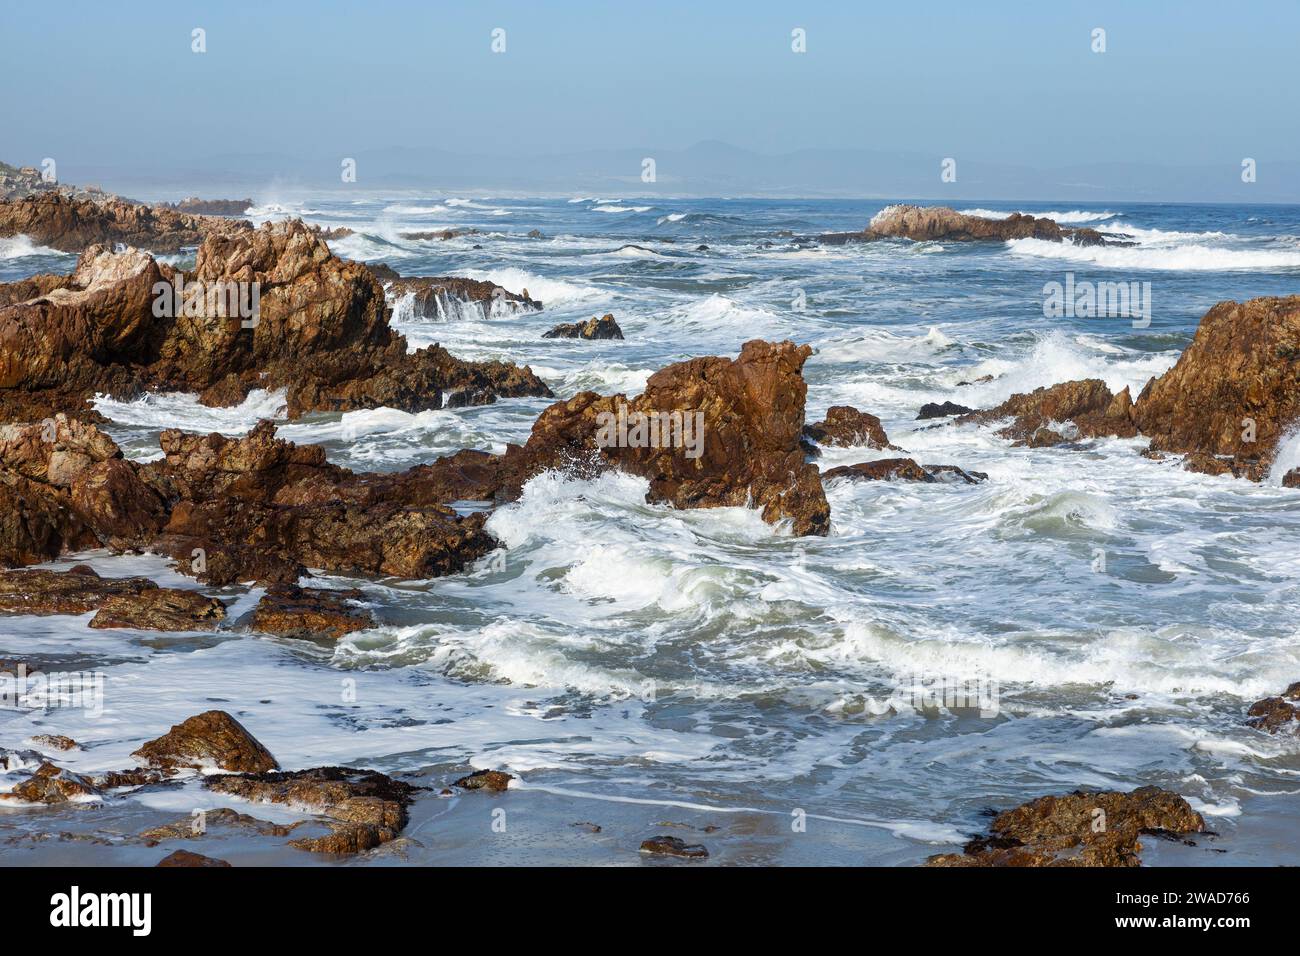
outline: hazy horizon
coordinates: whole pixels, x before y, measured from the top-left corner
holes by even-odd
[[[1289,121],[1300,87],[1291,65],[1300,7],[1271,2],[1230,9],[1213,4],[1011,3],[992,10],[943,1],[930,5],[922,23],[905,9],[814,7],[762,2],[731,9],[672,2],[646,7],[569,3],[561,11],[530,4],[303,3],[184,8],[153,1],[135,5],[129,19],[110,7],[73,0],[29,9],[0,36],[9,95],[0,104],[0,159],[20,165],[55,158],[61,179],[155,199],[209,187],[249,190],[340,187],[340,164],[356,160],[356,189],[465,190],[538,195],[847,197],[989,200],[1300,202],[1300,131]],[[1245,159],[1256,161],[1256,180],[1241,181]],[[653,183],[640,178],[647,157],[657,164]],[[951,159],[956,181],[941,179],[941,164]]]

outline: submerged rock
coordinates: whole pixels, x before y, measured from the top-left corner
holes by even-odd
[[[33,745],[47,749],[66,751],[80,749],[80,745],[74,739],[61,735],[39,734],[29,739]]]
[[[961,853],[932,856],[925,865],[938,867],[1009,866],[1134,867],[1140,865],[1141,834],[1180,835],[1205,831],[1204,820],[1182,797],[1156,787],[1143,787],[1129,793],[1111,791],[1090,793],[1081,790],[1065,796],[1044,796],[1017,808],[999,813],[991,823],[988,836],[974,838]]]
[[[93,628],[128,628],[165,631],[211,630],[226,616],[223,602],[191,590],[155,587],[133,595],[116,595],[108,597],[88,625]]]
[[[613,315],[608,313],[601,318],[594,317],[581,323],[560,324],[543,334],[542,338],[575,338],[589,340],[622,340],[624,336]]]
[[[825,419],[805,427],[804,434],[819,444],[838,447],[852,447],[863,446],[876,449],[893,448],[878,417],[849,406],[832,406],[827,411]]]
[[[509,782],[515,778],[508,773],[489,769],[477,771],[454,782],[453,786],[469,790],[486,790],[500,792],[507,790],[509,786]]]
[[[162,867],[227,868],[232,866],[229,862],[182,849],[178,849],[159,861],[155,866]]]
[[[257,835],[281,837],[289,835],[300,826],[301,822],[286,825],[273,823],[227,808],[217,808],[203,811],[201,817],[188,816],[171,823],[150,828],[140,833],[137,837],[148,845],[154,845],[165,840],[180,839],[191,839],[205,835],[208,830],[215,828],[227,828],[243,830]]]
[[[408,821],[407,808],[418,788],[395,780],[376,771],[334,767],[325,767],[291,772],[251,773],[207,777],[203,785],[208,789],[254,802],[286,804],[311,810],[327,817],[330,834],[322,837],[307,837],[291,840],[288,845],[312,852],[355,853],[376,847],[397,837]]]
[[[687,844],[679,838],[671,836],[658,836],[641,842],[640,852],[649,854],[662,855],[691,859],[703,859],[709,856],[708,850],[701,844]]]
[[[919,241],[998,241],[1029,238],[1055,242],[1069,240],[1080,245],[1133,245],[1121,239],[1106,236],[1096,230],[1088,228],[1063,228],[1052,219],[1017,213],[1003,219],[992,219],[965,214],[943,206],[921,207],[913,205],[893,205],[881,210],[861,233],[843,233],[820,236],[822,243],[837,244],[886,238],[903,238]]]
[[[79,614],[98,609],[88,625],[93,628],[131,628],[151,630],[210,630],[224,617],[224,607],[220,601],[188,590],[160,587],[146,578],[105,579],[88,566],[78,565],[65,572],[40,570],[0,571],[0,611],[27,614]]]
[[[840,479],[880,481],[913,481],[931,483],[944,481],[974,484],[987,480],[988,474],[976,471],[968,472],[954,465],[921,465],[911,458],[888,458],[832,468],[822,474],[822,481]]]
[[[1248,711],[1248,718],[1246,722],[1249,726],[1272,733],[1286,732],[1293,734],[1300,734],[1300,681],[1292,684],[1279,696],[1264,698],[1252,704]]]
[[[268,750],[228,713],[218,710],[211,710],[189,718],[172,728],[163,736],[147,742],[131,755],[153,767],[168,769],[181,768],[198,769],[213,768],[234,772],[259,773],[278,769],[278,764]]]

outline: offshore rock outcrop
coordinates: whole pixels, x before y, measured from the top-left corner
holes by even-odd
[[[214,216],[197,215],[166,207],[149,206],[106,195],[97,199],[70,197],[58,191],[45,191],[0,203],[0,238],[24,235],[39,245],[70,253],[79,253],[93,245],[106,244],[110,249],[117,243],[161,254],[172,254],[197,246],[209,235],[249,231],[252,225],[247,221]]]
[[[414,411],[442,407],[444,390],[472,397],[471,404],[487,403],[499,396],[551,395],[549,388],[529,369],[502,362],[469,362],[456,359],[438,345],[408,353],[406,340],[391,329],[383,292],[366,266],[334,257],[321,237],[298,220],[208,237],[199,248],[194,271],[182,274],[136,249],[114,254],[107,246],[92,246],[83,253],[73,274],[63,277],[44,276],[0,287],[0,411],[8,420],[41,418],[58,410],[88,418],[87,398],[98,392],[129,399],[146,390],[198,392],[203,403],[220,407],[240,403],[252,388],[285,389],[290,418],[312,411],[340,411],[384,405]],[[229,297],[219,304],[213,290],[234,290],[246,315],[231,309]]]
[[[440,321],[470,320],[480,321],[542,310],[542,303],[529,297],[525,289],[520,295],[491,282],[455,277],[400,277],[385,265],[385,272],[372,267],[377,277],[386,282],[385,291],[399,318],[425,318]]]
[[[542,335],[545,339],[564,338],[591,340],[622,340],[624,336],[613,315],[608,313],[601,317],[595,317],[580,323],[567,323],[558,325]]]
[[[862,232],[829,234],[819,237],[821,242],[827,244],[840,244],[891,238],[903,238],[919,241],[1000,241],[1029,238],[1055,242],[1071,241],[1080,245],[1132,245],[1121,237],[1109,237],[1092,228],[1064,228],[1052,219],[1017,213],[1003,219],[992,219],[965,214],[943,206],[922,207],[911,205],[892,205],[880,211]]]
[[[925,865],[935,867],[1134,867],[1140,865],[1141,836],[1148,834],[1180,836],[1205,831],[1204,819],[1179,795],[1154,787],[1143,787],[1128,793],[1110,791],[1090,793],[1081,790],[1065,796],[1046,796],[997,815],[990,825],[988,836],[974,838],[961,853],[932,856]]]

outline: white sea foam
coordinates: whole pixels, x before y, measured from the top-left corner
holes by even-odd
[[[463,274],[468,278],[496,283],[513,292],[521,294],[526,288],[531,298],[542,301],[543,305],[549,308],[582,304],[599,301],[609,297],[609,293],[592,285],[545,277],[517,267],[506,267],[483,270],[479,269],[464,270]]]
[[[75,254],[63,252],[33,243],[28,236],[20,234],[15,236],[0,238],[0,261],[13,260],[37,256],[55,256],[75,258]]]
[[[1112,269],[1182,271],[1285,270],[1300,269],[1300,251],[1254,246],[1229,247],[1198,242],[1161,245],[1146,243],[1131,247],[1111,246],[1082,246],[1069,241],[1059,243],[1030,238],[1008,240],[1007,245],[1013,255],[1088,264]]]
[[[962,214],[991,219],[1007,219],[1016,211],[1036,217],[1051,219],[1062,225],[1075,225],[1100,222],[1114,218],[1123,214],[1111,211],[1091,211],[1079,210],[1057,211],[1039,211],[1026,209],[1010,211],[991,210],[979,208],[957,210]]]
[[[285,390],[269,391],[255,388],[240,405],[227,408],[213,408],[201,404],[196,393],[148,393],[134,400],[120,401],[98,394],[93,401],[95,409],[116,423],[161,429],[174,428],[203,433],[214,432],[229,435],[244,435],[261,419],[281,419],[286,412]]]

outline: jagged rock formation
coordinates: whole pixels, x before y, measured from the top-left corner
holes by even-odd
[[[56,191],[48,191],[0,203],[0,238],[24,234],[36,244],[71,253],[79,253],[93,245],[104,244],[110,249],[117,243],[159,253],[174,253],[198,246],[206,236],[247,231],[252,228],[248,221],[190,214],[165,207],[156,207],[130,202],[115,196],[106,196],[102,199],[72,198]]]
[[[436,346],[408,353],[406,339],[391,330],[381,288],[366,266],[336,258],[317,234],[297,220],[206,238],[198,253],[194,271],[182,274],[134,249],[116,254],[103,245],[86,249],[70,277],[43,276],[0,287],[0,413],[9,420],[42,418],[59,410],[89,418],[86,399],[97,392],[128,399],[146,390],[198,392],[206,405],[238,405],[253,387],[286,390],[288,415],[387,406],[416,411],[442,407],[445,390],[457,393],[459,404],[483,404],[502,396],[551,395],[549,388],[528,369],[502,362],[464,362]]]

